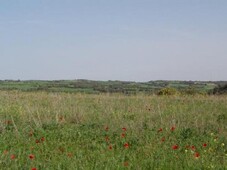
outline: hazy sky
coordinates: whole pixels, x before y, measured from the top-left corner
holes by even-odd
[[[120,80],[141,81],[158,80],[162,79],[167,80],[227,80],[227,0],[0,0],[0,79],[44,79],[81,79],[104,80]]]

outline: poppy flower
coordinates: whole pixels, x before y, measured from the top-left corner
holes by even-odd
[[[123,138],[127,135],[124,133],[122,133],[121,136]]]
[[[33,136],[33,131],[30,131],[29,134],[30,137]]]
[[[29,157],[31,160],[35,158],[35,155],[34,154],[30,154]]]
[[[163,130],[161,127],[158,131],[158,132],[162,132]]]
[[[194,150],[197,148],[193,145],[192,147],[191,145],[191,149]]]
[[[13,153],[10,157],[12,160],[16,158],[16,157]]]
[[[165,141],[165,137],[161,138],[161,141],[164,142]]]
[[[37,144],[41,142],[40,141],[39,139],[35,139],[37,140],[35,141]]]
[[[203,147],[207,147],[207,144],[205,143],[204,142]]]
[[[171,129],[171,131],[174,131],[176,127],[174,126],[172,126]]]
[[[124,146],[125,148],[129,148],[129,144],[127,143],[125,143]]]
[[[173,145],[172,148],[174,150],[176,150],[180,147],[177,145]]]
[[[43,137],[40,139],[43,143],[45,140],[45,138]]]
[[[107,135],[105,138],[106,143],[107,142],[109,141],[109,137]]]
[[[195,154],[194,152],[194,157],[196,158],[200,157],[200,155],[197,151]]]
[[[38,169],[34,167],[32,168],[30,169],[32,170],[36,170]]]
[[[114,149],[112,147],[112,145],[109,145],[108,149],[109,147],[109,151],[110,150]]]
[[[121,129],[124,131],[126,131],[126,128],[124,127]]]

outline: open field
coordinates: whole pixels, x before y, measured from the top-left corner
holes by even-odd
[[[227,169],[227,95],[214,96],[200,95],[188,96],[174,95],[176,96],[137,95],[127,96],[115,94],[90,95],[86,94],[53,93],[40,91],[36,92],[4,91],[0,91],[0,169],[23,169],[27,170],[68,169],[166,169]]]

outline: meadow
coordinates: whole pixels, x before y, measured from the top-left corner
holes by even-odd
[[[28,170],[101,169],[166,169],[170,170],[183,169],[227,169],[227,95],[182,95],[162,96],[141,94],[128,96],[121,94],[75,94],[39,91],[35,92],[7,91],[0,91],[0,169]]]

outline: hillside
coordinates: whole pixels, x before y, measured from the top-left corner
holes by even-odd
[[[210,92],[221,84],[227,84],[225,81],[220,82],[192,81],[165,81],[161,80],[145,82],[118,81],[95,81],[89,80],[80,79],[76,80],[62,80],[50,81],[34,80],[24,81],[16,80],[18,81],[12,80],[0,80],[0,90],[9,90],[32,91],[37,91],[60,92],[65,92],[74,93],[79,92],[91,94],[104,93],[114,93],[133,94],[144,93],[149,94],[153,94],[160,90],[160,89],[168,87],[177,89],[178,91],[182,91],[198,93],[205,93]]]

